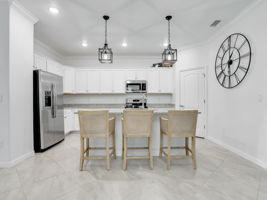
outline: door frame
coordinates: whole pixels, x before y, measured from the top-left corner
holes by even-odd
[[[180,85],[176,88],[178,88],[178,92],[177,93],[179,96],[178,101],[176,101],[176,108],[180,110],[181,98],[181,73],[184,72],[192,71],[197,70],[203,70],[204,82],[204,98],[205,102],[204,107],[204,126],[205,126],[204,131],[204,138],[208,137],[207,136],[208,122],[208,90],[207,83],[208,85],[207,71],[207,67],[205,66],[201,67],[197,67],[187,68],[183,68],[179,70],[179,79],[178,84]]]

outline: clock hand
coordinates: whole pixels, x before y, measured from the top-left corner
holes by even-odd
[[[247,53],[231,61],[233,62],[242,58],[246,57],[250,55],[250,53]]]

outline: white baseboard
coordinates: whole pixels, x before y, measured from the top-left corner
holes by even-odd
[[[12,167],[26,159],[30,157],[34,156],[35,152],[34,154],[34,151],[27,153],[11,161],[1,162],[0,163],[0,168],[8,168]]]
[[[243,152],[236,148],[222,142],[212,137],[209,136],[205,138],[217,144],[234,153],[244,158],[249,161],[254,163],[259,166],[265,169],[267,169],[267,163],[264,162],[258,159]]]

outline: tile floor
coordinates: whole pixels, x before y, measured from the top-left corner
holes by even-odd
[[[252,200],[267,200],[267,172],[254,164],[238,156],[207,140],[197,140],[197,153],[198,168],[195,172],[192,168],[191,160],[176,160],[172,161],[172,167],[170,171],[166,170],[165,160],[158,158],[154,158],[154,170],[149,169],[147,160],[130,160],[127,172],[121,169],[122,163],[121,159],[112,160],[110,172],[105,170],[105,162],[100,160],[85,162],[85,171],[79,172],[79,134],[71,134],[66,137],[65,141],[46,152],[41,154],[37,154],[33,157],[26,160],[14,167],[9,169],[0,169],[0,200],[15,200],[78,200],[82,199],[91,200],[153,200]]]

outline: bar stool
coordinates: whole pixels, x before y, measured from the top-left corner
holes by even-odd
[[[123,169],[126,170],[127,168],[127,160],[130,159],[149,159],[150,161],[150,168],[153,169],[153,165],[152,146],[152,127],[153,115],[153,111],[142,111],[124,110],[123,115],[122,123],[123,133]],[[128,139],[130,138],[147,138],[148,140],[148,147],[128,147]],[[127,151],[128,153],[128,148],[129,150],[140,149],[147,149],[148,151],[148,156],[128,156]]]
[[[78,111],[79,120],[80,128],[80,171],[84,170],[83,169],[84,160],[87,159],[87,160],[94,159],[106,159],[106,169],[109,170],[110,168],[110,157],[113,155],[116,160],[115,139],[115,117],[109,118],[109,114],[107,110],[102,110],[104,111]],[[89,144],[89,139],[93,138],[104,138],[105,140],[105,147],[90,147]],[[90,149],[91,150],[106,150],[106,155],[104,156],[89,156]],[[109,145],[110,141],[110,137],[111,135],[113,141],[113,145],[111,148]],[[86,139],[86,150],[85,147],[84,142]],[[112,150],[111,152],[109,151]]]
[[[165,155],[167,159],[167,169],[170,169],[170,165],[171,159],[176,158],[192,158],[193,164],[193,168],[195,169],[197,168],[196,163],[196,157],[195,142],[196,130],[198,111],[196,110],[186,111],[182,111],[175,110],[171,111],[168,111],[168,119],[161,117],[160,120],[160,156]],[[173,138],[185,138],[185,146],[181,147],[171,147],[171,139]],[[186,155],[182,155],[178,156],[171,155],[171,149],[185,149],[185,151]],[[163,147],[163,135],[167,136],[167,147]],[[191,139],[191,149],[189,148],[188,143],[190,137]],[[167,152],[164,151],[164,149],[167,149]],[[188,155],[190,151],[191,155]]]

